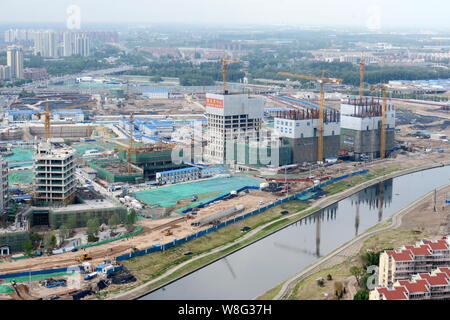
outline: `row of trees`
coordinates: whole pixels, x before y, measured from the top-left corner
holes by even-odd
[[[358,286],[361,288],[354,296],[354,300],[368,300],[369,298],[370,289],[368,288],[369,278],[375,275],[368,272],[368,268],[372,266],[379,266],[379,261],[380,255],[383,251],[388,250],[393,250],[391,249],[387,249],[380,251],[376,252],[372,251],[369,251],[361,255],[360,259],[363,265],[359,266],[352,266],[350,269],[350,273],[356,278]]]
[[[55,233],[51,232],[46,232],[43,236],[36,232],[32,232],[28,240],[24,242],[23,249],[27,255],[31,255],[33,251],[39,248],[40,244],[44,241],[47,252],[50,252],[56,248],[57,240]],[[127,217],[126,221],[122,221],[117,213],[113,214],[108,220],[108,224],[112,229],[117,228],[121,223],[125,224],[127,231],[132,232],[135,228],[134,226],[137,220],[137,214],[135,210],[131,210]],[[76,215],[69,215],[67,220],[59,229],[59,235],[61,242],[71,237],[74,233],[77,226]],[[99,217],[92,216],[88,218],[86,225],[86,230],[88,237],[88,242],[94,242],[98,241],[97,235],[100,229],[102,223]]]
[[[131,70],[126,72],[123,74],[132,75],[151,76],[157,79],[157,80],[162,77],[176,77],[180,79],[180,84],[184,86],[200,86],[213,85],[217,81],[222,81],[221,64],[218,62],[206,62],[196,65],[190,62],[182,60],[163,60],[159,59],[158,61],[150,62],[146,64],[147,69]],[[228,68],[228,81],[238,81],[244,77],[245,73],[241,69],[241,64],[231,64]]]

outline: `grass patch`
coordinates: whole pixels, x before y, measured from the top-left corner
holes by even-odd
[[[248,239],[218,252],[193,261],[187,264],[170,275],[154,283],[150,284],[146,287],[146,292],[155,288],[190,272],[238,249],[256,240],[273,233],[294,222],[321,209],[320,207],[315,207],[309,210],[305,210],[311,206],[295,199],[247,219],[218,230],[213,233],[204,236],[163,252],[158,252],[124,261],[124,265],[138,278],[138,282],[134,284],[110,289],[109,293],[118,293],[127,291],[150,281],[160,276],[169,270],[197,256],[204,254],[224,245],[234,242],[244,235],[240,230],[243,226],[248,226],[254,229],[272,222],[277,221],[267,226]],[[393,166],[375,170],[363,175],[350,178],[331,185],[325,188],[332,195],[364,182],[389,173],[396,171],[402,167],[397,166]],[[300,216],[281,218],[280,211],[288,210],[290,214],[302,212]],[[267,292],[266,297],[275,296],[277,292],[272,292],[275,288]],[[190,256],[182,255],[189,250],[194,254]]]
[[[325,293],[333,295],[333,286],[328,283],[325,279],[325,287],[319,287],[316,281],[319,277],[326,279],[327,274],[331,274],[334,280],[343,282],[351,276],[349,269],[354,265],[361,266],[361,255],[369,251],[379,252],[388,248],[396,248],[402,245],[408,244],[412,244],[421,239],[428,236],[427,234],[410,231],[394,230],[389,230],[366,239],[357,255],[348,258],[342,262],[331,267],[324,269],[309,276],[297,282],[288,296],[288,300],[320,300],[325,299]]]

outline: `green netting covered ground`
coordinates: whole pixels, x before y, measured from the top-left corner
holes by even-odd
[[[192,198],[193,194],[199,196],[199,200],[192,205],[198,205],[209,201],[217,197],[246,186],[258,186],[264,181],[260,179],[249,177],[237,176],[239,177],[219,178],[182,184],[172,185],[151,190],[143,191],[135,193],[136,198],[147,204],[152,204],[167,208],[175,206],[178,200]],[[208,195],[205,197],[201,197],[201,195]]]
[[[9,286],[5,285],[0,285],[0,294],[4,294],[14,292],[15,290]]]
[[[102,152],[106,150],[112,150],[115,148],[119,147],[119,146],[115,144],[111,144],[97,141],[96,142],[88,143],[87,142],[83,143],[74,143],[71,145],[76,151],[77,155],[82,156],[86,151],[91,150],[96,150],[100,152]]]
[[[9,173],[8,178],[9,185],[15,185],[28,184],[33,182],[34,177],[34,173],[30,170],[22,170],[20,171],[13,171]]]
[[[27,276],[12,278],[6,278],[4,279],[5,283],[9,283],[14,280],[14,281],[19,282],[36,281],[38,281],[44,279],[60,277],[65,276],[69,276],[74,275],[79,273],[75,271],[71,271],[69,272],[64,272],[47,274],[35,275],[31,276]]]
[[[28,149],[20,148],[14,148],[11,150],[13,154],[9,156],[4,157],[6,158],[4,159],[8,161],[8,166],[12,167],[12,166],[16,167],[21,166],[28,166],[33,164],[33,151]],[[19,165],[14,163],[23,163]]]

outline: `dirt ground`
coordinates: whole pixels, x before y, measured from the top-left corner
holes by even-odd
[[[245,212],[249,212],[260,206],[261,201],[266,205],[279,199],[283,195],[274,195],[258,191],[252,191],[247,195],[226,201],[220,202],[200,210],[195,219],[180,219],[180,217],[173,217],[162,219],[142,220],[138,223],[144,227],[142,233],[129,239],[125,239],[75,252],[71,252],[59,255],[38,257],[31,259],[24,259],[13,261],[8,261],[0,264],[0,273],[7,273],[78,265],[77,259],[81,254],[88,253],[94,258],[93,263],[99,263],[106,259],[111,259],[116,256],[131,252],[133,247],[139,249],[149,248],[152,244],[169,242],[175,238],[181,238],[208,227],[198,228],[194,227],[190,224],[206,216],[211,215],[241,203],[245,208]],[[381,160],[368,164],[340,163],[311,173],[317,177],[337,176],[367,168],[373,170],[385,168],[389,166],[397,166],[404,169],[446,161],[449,156],[445,153],[437,153],[434,149],[443,149],[450,153],[450,143],[445,142],[412,138],[405,135],[410,129],[407,125],[402,130],[402,134],[397,135],[399,140],[408,141],[416,147],[414,153],[398,154],[390,159]],[[407,222],[412,225],[432,223],[433,219],[421,216],[415,218],[413,213],[405,222],[405,228],[408,228]],[[165,236],[162,232],[165,228],[154,231],[154,229],[163,226],[170,226],[172,224],[178,226],[172,230],[173,235]],[[429,112],[430,106],[411,106],[405,105],[413,112],[424,111]],[[293,185],[292,193],[301,191],[312,185],[307,183]],[[428,148],[432,148],[432,152],[424,152]],[[438,228],[441,222],[436,222],[435,228]],[[442,112],[432,112],[434,116]],[[448,113],[441,116],[449,117]]]

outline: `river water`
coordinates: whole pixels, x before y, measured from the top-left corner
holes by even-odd
[[[399,177],[371,186],[285,228],[249,246],[142,297],[143,300],[171,299],[182,300],[206,300],[217,299],[228,300],[253,299],[281,283],[335,249],[384,220],[432,190],[450,183],[450,167],[440,167]]]

